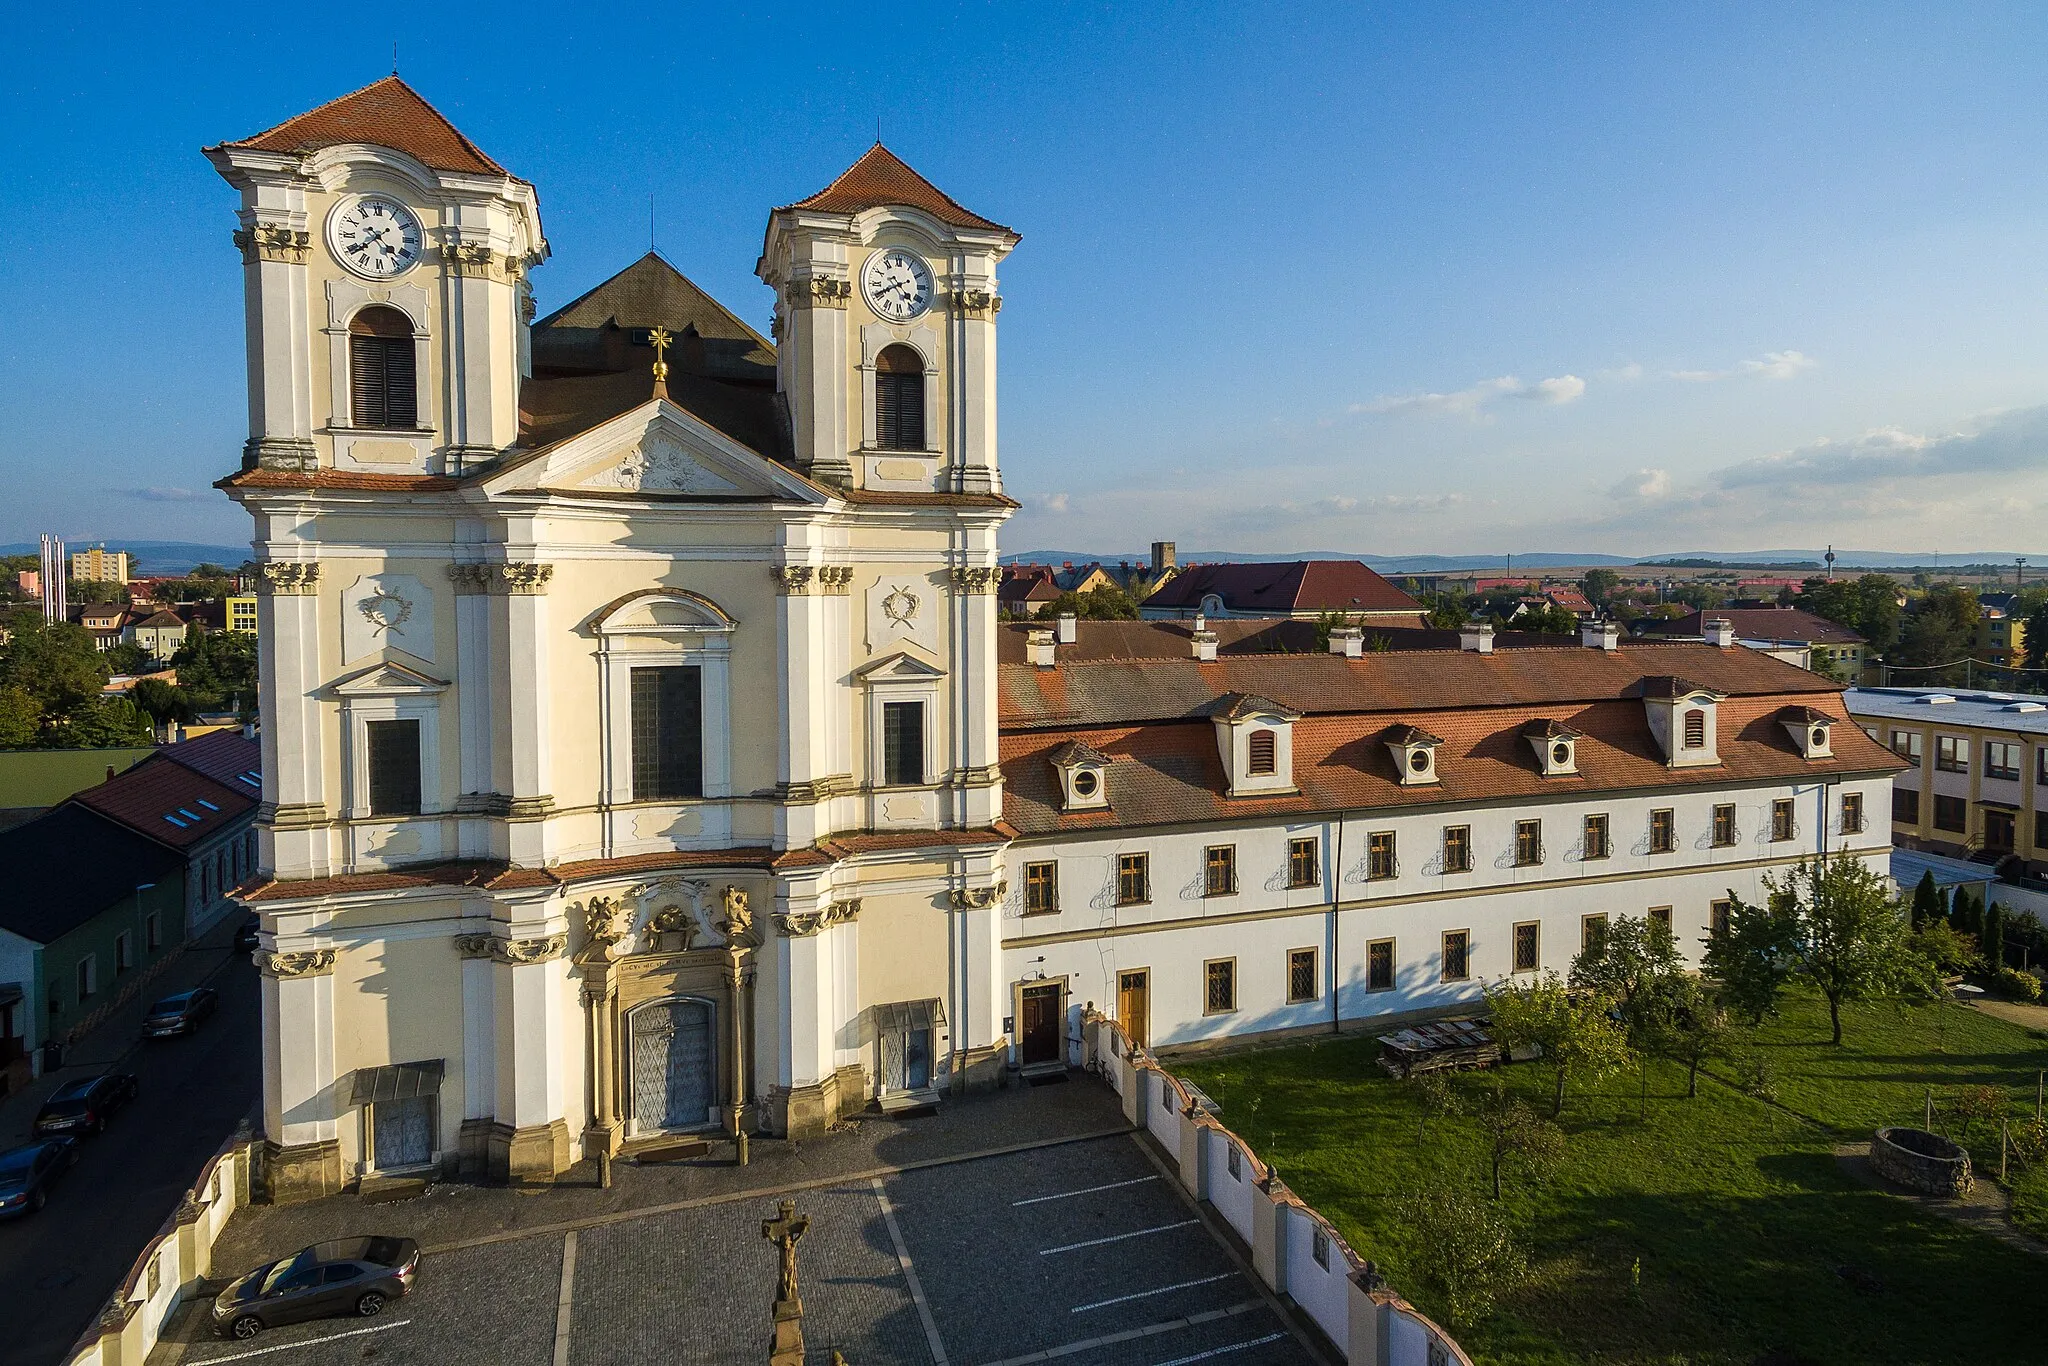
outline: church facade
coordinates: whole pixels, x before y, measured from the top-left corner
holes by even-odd
[[[756,272],[775,298],[766,338],[653,254],[540,319],[528,280],[549,255],[536,194],[395,77],[206,154],[241,198],[251,435],[223,489],[252,515],[261,586],[263,796],[260,870],[241,895],[262,918],[265,1131],[278,1198],[328,1194],[374,1174],[435,1168],[544,1180],[580,1159],[721,1134],[809,1135],[866,1106],[916,1106],[1070,1060],[1074,1021],[1091,1001],[1158,1046],[1400,1018],[1471,1000],[1481,977],[1562,964],[1584,907],[1632,909],[1663,878],[1690,927],[1800,853],[1846,845],[1882,858],[1893,760],[1840,718],[1840,694],[1810,674],[1715,644],[1366,652],[1341,628],[1326,653],[1254,656],[1247,622],[997,624],[997,535],[1008,514],[996,442],[997,271],[1019,236],[955,202],[878,143],[823,190],[770,212]],[[1558,830],[1598,808],[1620,856],[1564,852]],[[1556,807],[1548,868],[1521,826],[1530,804]]]

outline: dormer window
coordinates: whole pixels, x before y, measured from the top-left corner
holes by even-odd
[[[1062,809],[1066,811],[1103,810],[1109,807],[1106,780],[1110,759],[1087,744],[1072,740],[1056,749],[1050,758],[1059,782]]]
[[[1292,725],[1301,714],[1272,700],[1248,694],[1231,693],[1216,700],[1209,711],[1215,728],[1229,795],[1263,795],[1295,792],[1292,774]]]
[[[1248,773],[1253,776],[1272,776],[1278,772],[1278,733],[1271,729],[1257,729],[1248,736]]]
[[[1398,727],[1387,733],[1384,741],[1395,764],[1398,780],[1404,786],[1433,784],[1437,782],[1436,749],[1444,743],[1442,739],[1411,725]]]
[[[1576,743],[1583,734],[1557,720],[1531,721],[1522,732],[1535,754],[1540,774],[1545,777],[1573,776],[1577,775],[1576,760]]]
[[[1725,695],[1688,680],[1671,676],[1653,676],[1642,680],[1641,693],[1653,736],[1665,754],[1668,768],[1714,766],[1719,764],[1717,745],[1717,704]]]
[[[1810,760],[1832,758],[1831,731],[1835,718],[1830,714],[1811,707],[1788,707],[1779,713],[1778,719],[1785,728],[1795,747],[1803,757]]]

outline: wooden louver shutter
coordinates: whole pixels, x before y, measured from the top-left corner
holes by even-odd
[[[361,428],[379,428],[387,426],[385,401],[386,381],[385,352],[380,338],[357,336],[350,338],[351,368],[352,425]]]
[[[409,429],[417,426],[417,396],[414,343],[411,322],[393,308],[373,307],[360,312],[350,323],[350,380],[352,425],[363,428],[386,429]]]
[[[1261,729],[1253,732],[1249,738],[1249,772],[1254,775],[1271,775],[1277,772],[1277,745],[1275,733],[1271,730]]]

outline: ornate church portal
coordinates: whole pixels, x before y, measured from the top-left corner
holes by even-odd
[[[659,1002],[637,1008],[631,1013],[630,1116],[629,1138],[652,1132],[680,1131],[708,1127],[718,1122],[713,1107],[715,1076],[713,1005],[701,1000]]]

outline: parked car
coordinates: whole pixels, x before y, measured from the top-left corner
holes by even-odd
[[[110,1116],[136,1097],[139,1087],[138,1078],[129,1074],[107,1073],[100,1076],[69,1082],[51,1095],[36,1115],[32,1129],[38,1137],[62,1134],[97,1134],[103,1131]]]
[[[199,987],[158,1000],[150,1009],[143,1023],[143,1036],[149,1038],[168,1037],[190,1033],[217,1008],[218,994],[211,988]]]
[[[259,947],[260,918],[250,915],[237,930],[233,943],[234,950],[238,953],[254,953]]]
[[[0,1153],[0,1218],[16,1218],[41,1210],[46,1202],[48,1188],[72,1166],[77,1157],[77,1140],[69,1137],[54,1137]]]
[[[233,1282],[216,1297],[212,1311],[214,1331],[246,1341],[267,1328],[316,1317],[350,1314],[366,1317],[378,1315],[389,1301],[409,1294],[418,1267],[418,1244],[411,1238],[366,1236],[317,1244],[255,1270]]]

